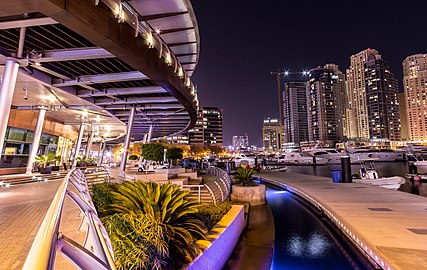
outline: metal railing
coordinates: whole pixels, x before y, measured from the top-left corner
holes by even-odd
[[[182,185],[182,188],[188,191],[193,194],[197,194],[197,198],[199,203],[201,203],[205,200],[203,199],[212,201],[215,205],[219,202],[223,202],[229,199],[231,190],[231,181],[229,176],[226,171],[223,170],[216,167],[209,167],[207,173],[219,177],[219,180],[213,180],[206,184],[200,185]],[[209,199],[201,195],[204,190],[204,194],[209,194]]]
[[[58,190],[50,206],[33,243],[24,265],[22,269],[26,270],[41,269],[54,269],[57,253],[61,254],[74,265],[78,268],[83,270],[100,269],[100,270],[107,269],[111,270],[115,269],[114,254],[110,240],[106,231],[98,216],[92,201],[90,195],[86,179],[83,173],[78,169],[72,169],[66,176]],[[83,218],[86,222],[86,236],[83,244],[78,243],[62,234],[60,230],[60,227],[64,204],[67,195],[79,208],[84,214]],[[69,184],[77,190],[78,194],[72,192],[69,188]]]

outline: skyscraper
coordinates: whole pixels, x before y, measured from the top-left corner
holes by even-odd
[[[280,150],[281,146],[281,137],[280,135],[281,129],[279,125],[279,120],[276,118],[270,119],[272,118],[268,118],[263,120],[263,145],[264,151],[276,151]]]
[[[416,54],[407,57],[403,62],[403,74],[404,76],[403,81],[405,97],[405,101],[408,130],[409,139],[414,141],[427,140],[427,54]]]
[[[299,144],[304,141],[308,141],[308,129],[307,108],[306,81],[290,81],[284,83],[284,86],[282,92],[283,116],[284,120],[283,126],[284,136],[284,143],[290,143]]]
[[[307,97],[308,133],[309,141],[313,141],[317,143],[327,144],[332,146],[337,142],[342,140],[342,122],[343,114],[342,107],[343,103],[342,99],[343,85],[339,80],[338,73],[339,71],[336,65],[331,64],[324,67],[320,66],[309,71],[309,80],[307,83]]]
[[[366,93],[365,72],[365,65],[370,55],[370,59],[380,59],[381,57],[375,49],[367,49],[350,57],[350,67],[346,70],[347,84],[347,95],[348,99],[347,118],[348,138],[362,138],[369,139],[368,114]]]
[[[347,89],[348,107],[346,113],[347,122],[346,123],[347,133],[349,138],[373,139],[400,140],[401,136],[398,95],[398,84],[388,64],[384,61],[376,50],[372,49],[368,49],[351,56],[351,64],[346,73],[347,81]]]
[[[201,107],[198,112],[196,125],[193,129],[189,131],[189,141],[190,145],[195,146],[223,146],[223,137],[222,114],[222,109],[215,107]]]
[[[401,134],[399,108],[398,93],[398,83],[390,69],[389,65],[385,61],[370,54],[365,65],[365,83],[367,103],[369,135],[369,138],[374,139],[385,139],[394,141],[401,140]]]

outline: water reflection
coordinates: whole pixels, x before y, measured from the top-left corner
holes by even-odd
[[[405,162],[376,162],[375,164],[380,177],[388,177],[398,175],[404,177],[408,172],[408,164]],[[314,166],[296,166],[288,165],[288,169],[287,172],[291,172],[298,173],[314,175],[329,177],[331,177],[331,169],[340,169],[340,164],[332,164],[334,165]],[[410,193],[427,197],[427,182],[421,183],[423,182],[411,181],[405,177],[406,181],[398,190]],[[360,165],[356,164],[351,164],[352,174],[359,174]]]
[[[295,199],[294,195],[286,192],[269,189],[267,191],[267,200],[273,212],[275,225],[275,246],[272,270],[285,269],[368,269],[373,269],[350,248],[336,239],[334,235],[330,232],[316,216]]]

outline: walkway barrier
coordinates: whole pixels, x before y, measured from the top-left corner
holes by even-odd
[[[223,170],[216,167],[210,167],[207,172],[211,175],[216,176],[220,179],[216,180],[210,181],[205,184],[201,185],[182,185],[182,189],[190,192],[189,198],[197,200],[200,203],[214,203],[215,205],[219,202],[223,202],[228,200],[230,196],[231,190],[231,181],[229,176],[226,171]]]
[[[106,231],[98,216],[90,196],[89,190],[86,177],[80,169],[76,168],[71,170],[66,176],[51,204],[33,243],[24,265],[22,269],[26,270],[41,269],[54,269],[57,253],[61,254],[74,265],[80,269],[85,270],[98,269],[102,270],[107,269],[111,270],[115,269],[114,258],[114,254],[110,240]],[[86,236],[83,244],[78,243],[64,235],[60,231],[60,226],[64,202],[67,195],[79,208],[84,214],[82,222],[86,223]],[[70,190],[69,183],[77,192],[77,194]]]

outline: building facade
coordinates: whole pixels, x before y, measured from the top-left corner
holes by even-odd
[[[380,59],[381,57],[377,51],[373,49],[367,49],[350,57],[350,67],[346,70],[347,86],[347,90],[348,106],[346,116],[348,132],[348,138],[358,138],[369,139],[368,114],[367,107],[365,75],[365,64],[368,60],[368,55],[371,58]]]
[[[249,147],[249,143],[248,136],[246,135],[242,136],[238,135],[234,135],[232,139],[232,144],[234,149],[247,149]]]
[[[390,69],[388,63],[372,54],[370,54],[365,65],[365,85],[367,102],[366,102],[368,117],[369,139],[382,139],[394,141],[401,140],[401,133],[398,96],[398,83]]]
[[[190,145],[195,146],[223,146],[223,131],[222,118],[223,110],[216,107],[201,107],[198,111],[196,124],[194,128],[188,132],[189,140]]]
[[[331,64],[325,67],[320,66],[309,71],[309,80],[307,83],[307,100],[308,132],[309,141],[313,141],[317,143],[326,144],[332,146],[337,142],[342,140],[343,134],[342,120],[343,116],[342,105],[343,105],[342,96],[342,84],[335,72],[339,71],[337,66]]]
[[[413,141],[423,141],[427,140],[427,54],[416,54],[407,57],[403,62],[403,76],[404,74],[403,82],[405,98],[406,117],[409,139]]]
[[[263,120],[263,128],[262,132],[263,136],[263,147],[264,151],[267,151],[271,152],[280,150],[281,146],[281,135],[280,137],[281,129],[279,124],[279,120],[276,118],[268,118]]]
[[[308,129],[307,106],[307,102],[306,87],[307,83],[304,81],[290,81],[285,83],[282,91],[283,125],[283,131],[284,135],[283,139],[283,143],[290,143],[299,144],[304,141],[308,141]]]

